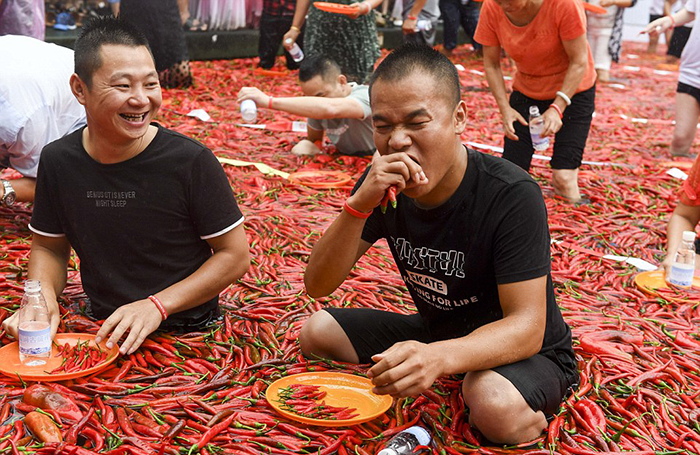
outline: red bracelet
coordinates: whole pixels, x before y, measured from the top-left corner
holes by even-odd
[[[271,96],[269,96],[268,108],[271,109],[272,109],[272,105],[273,97]]]
[[[167,320],[168,314],[164,306],[160,300],[154,295],[151,295],[147,298],[152,301],[157,308],[161,314],[163,320]]]
[[[671,27],[669,28],[675,28],[675,21],[673,17],[671,16],[673,15],[667,15],[669,16],[665,16],[668,17],[671,21]]]
[[[365,219],[371,216],[372,212],[362,212],[355,209],[348,205],[347,200],[344,204],[343,209],[344,210],[350,215],[356,218],[363,219]]]
[[[410,20],[416,21],[417,20],[417,16],[411,15],[407,15],[407,19]]]
[[[560,119],[563,119],[563,113],[559,106],[554,103],[553,103],[548,106],[554,108],[558,113],[560,117]]]

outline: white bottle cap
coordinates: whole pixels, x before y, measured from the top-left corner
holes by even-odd
[[[397,455],[397,452],[394,450],[389,448],[385,448],[381,450],[377,455]]]
[[[682,235],[682,237],[683,241],[690,242],[694,241],[696,237],[696,233],[693,231],[684,231]]]
[[[25,287],[24,285],[25,292],[32,293],[40,292],[41,290],[41,284],[39,280],[26,280],[25,283]]]
[[[291,38],[287,38],[285,41],[286,44],[292,44],[293,40]]]

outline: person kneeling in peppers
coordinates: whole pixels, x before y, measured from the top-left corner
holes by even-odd
[[[550,242],[546,209],[539,185],[522,169],[506,160],[465,148],[460,139],[468,120],[466,103],[460,98],[460,83],[455,67],[447,58],[429,47],[409,45],[394,51],[377,67],[369,85],[375,141],[379,154],[354,188],[343,209],[313,249],[305,276],[306,291],[315,298],[331,294],[345,279],[354,265],[377,240],[385,238],[419,313],[407,315],[371,309],[328,308],[313,314],[300,331],[300,345],[304,354],[355,363],[374,363],[368,374],[375,386],[374,392],[399,397],[421,394],[440,376],[464,374],[463,398],[470,411],[470,423],[494,443],[516,444],[539,436],[567,393],[577,382],[577,369],[572,348],[571,333],[556,304],[550,272]],[[377,209],[392,187],[398,193],[396,208]]]
[[[320,154],[325,132],[340,154],[355,156],[373,155],[375,149],[372,137],[371,111],[367,86],[350,82],[337,63],[329,58],[317,55],[305,58],[300,66],[299,73],[300,86],[304,95],[300,97],[273,97],[254,87],[244,87],[239,91],[237,99],[239,103],[249,99],[254,101],[257,106],[286,112],[292,114],[308,117],[307,130],[307,138],[302,140],[292,148],[292,153],[303,156]]]
[[[132,25],[114,18],[98,18],[85,25],[75,44],[75,73],[71,76],[70,85],[74,95],[87,112],[87,126],[46,146],[41,153],[33,212],[29,228],[33,231],[28,278],[40,280],[50,313],[52,336],[56,333],[60,317],[57,299],[65,287],[71,247],[79,257],[82,283],[89,300],[88,311],[98,319],[106,319],[96,336],[96,343],[106,338],[109,349],[124,336],[119,348],[122,354],[132,354],[150,333],[159,328],[178,331],[200,330],[219,317],[218,294],[244,274],[249,266],[248,245],[243,226],[243,219],[227,177],[213,153],[200,143],[152,122],[162,102],[158,75],[146,38]],[[16,336],[18,320],[16,313],[2,324],[11,335]]]

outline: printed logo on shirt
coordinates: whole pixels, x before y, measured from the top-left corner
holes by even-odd
[[[105,208],[121,208],[127,206],[127,200],[136,198],[136,191],[100,191],[88,190],[86,194],[87,199],[94,199],[96,207]]]
[[[429,289],[440,294],[447,295],[447,286],[445,282],[426,275],[415,273],[407,270],[408,280],[416,284]]]
[[[424,302],[434,307],[444,311],[450,311],[470,304],[479,302],[478,296],[472,296],[467,298],[455,300],[433,293],[438,292],[447,294],[447,288],[446,284],[439,280],[433,278],[407,271],[408,276],[402,276],[408,287],[412,289]],[[418,286],[425,286],[430,284],[429,291]],[[433,287],[440,287],[437,290]]]
[[[424,247],[414,247],[404,238],[392,239],[395,249],[399,256],[400,260],[415,270],[425,270],[432,274],[442,271],[445,276],[454,276],[458,278],[465,278],[464,267],[465,258],[464,252],[455,250],[441,251]]]
[[[330,128],[326,130],[326,134],[330,137],[331,136],[338,136],[338,137],[342,135],[349,129],[349,125],[345,124],[337,128]]]

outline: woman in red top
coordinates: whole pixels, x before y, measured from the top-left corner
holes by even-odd
[[[555,134],[555,142],[551,164],[553,170],[552,183],[556,194],[571,202],[579,202],[581,198],[577,178],[594,109],[595,89],[595,74],[592,56],[586,38],[586,20],[580,0],[484,0],[474,40],[482,44],[486,77],[501,114],[505,131],[504,157],[525,169],[529,169],[533,151],[527,120],[530,106],[537,106],[544,119],[544,136]],[[517,68],[511,97],[508,101],[500,63],[502,48],[515,61]]]

